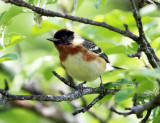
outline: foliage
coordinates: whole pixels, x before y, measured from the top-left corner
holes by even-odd
[[[103,81],[105,88],[112,89],[122,89],[114,95],[107,95],[100,101],[98,106],[94,106],[95,114],[100,114],[98,115],[106,118],[109,114],[108,106],[113,102],[116,103],[118,107],[131,106],[132,102],[131,100],[136,92],[138,96],[137,104],[143,104],[158,93],[159,87],[156,79],[160,79],[160,68],[156,69],[146,69],[146,65],[150,67],[146,57],[143,53],[141,58],[130,58],[126,55],[137,52],[138,45],[130,39],[109,30],[95,26],[87,25],[60,18],[47,18],[21,7],[13,6],[6,6],[4,2],[0,2],[0,8],[2,8],[0,12],[0,25],[1,29],[0,36],[0,82],[1,88],[5,85],[2,83],[5,79],[9,80],[10,92],[21,94],[29,94],[21,87],[25,84],[35,84],[37,88],[41,90],[46,94],[54,95],[59,94],[59,91],[68,92],[69,89],[61,83],[53,76],[51,71],[55,70],[63,76],[65,76],[65,72],[60,65],[58,58],[58,53],[53,44],[45,39],[51,37],[56,30],[63,28],[72,29],[84,37],[93,40],[108,56],[111,62],[115,66],[119,66],[127,70],[119,70],[103,74]],[[123,25],[124,23],[128,25],[131,32],[138,34],[136,24],[127,3],[120,1],[123,6],[119,6],[117,2],[109,0],[78,0],[76,4],[73,5],[75,9],[69,13],[78,16],[84,16],[100,22],[105,22],[118,28],[124,29]],[[153,12],[157,13],[158,9],[154,9],[151,13],[147,13],[143,14],[145,8],[142,8],[142,17],[144,28],[152,47],[160,59],[160,43],[159,32],[160,18],[156,17],[158,15],[152,14]],[[18,108],[13,108],[12,110],[0,113],[0,118],[2,122],[13,122],[21,121],[25,123],[40,122],[53,122],[46,118],[42,118],[37,114],[25,109],[25,112]],[[55,11],[59,11],[68,10],[69,6],[72,9],[73,0],[24,0],[39,7],[42,7],[46,9],[51,9]],[[56,106],[66,114],[71,114],[74,108],[70,103],[67,102],[57,103],[51,106],[56,108]],[[160,121],[159,117],[160,109],[158,106],[154,111],[150,120],[156,123]],[[79,117],[85,117],[86,121],[79,121],[82,122],[96,122],[98,121],[88,114]],[[131,121],[138,122],[134,117],[126,118],[118,117],[119,122],[127,122]],[[99,80],[95,80],[97,81],[86,85],[94,87],[99,86]],[[94,96],[90,95],[84,97],[89,102],[93,100]],[[7,72],[3,72],[9,69],[9,71],[14,73],[14,77],[10,78]],[[111,123],[117,122],[117,120],[114,116],[110,120]],[[136,88],[136,82],[138,82],[138,86]],[[25,117],[20,117],[23,113]],[[38,103],[32,102],[33,104]],[[66,8],[62,7],[66,6]]]

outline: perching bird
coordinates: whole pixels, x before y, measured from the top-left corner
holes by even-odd
[[[70,76],[78,80],[86,82],[87,81],[92,81],[100,77],[101,82],[100,87],[102,94],[103,94],[104,87],[102,81],[101,77],[104,72],[111,71],[115,69],[122,69],[111,65],[106,54],[93,42],[89,40],[82,37],[76,33],[72,31],[66,29],[62,29],[58,31],[57,31],[54,36],[53,38],[49,38],[46,40],[52,41],[59,52],[59,56],[60,60],[62,66]]]

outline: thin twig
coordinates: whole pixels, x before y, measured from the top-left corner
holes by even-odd
[[[105,121],[100,117],[92,111],[90,110],[88,110],[88,113],[93,117],[96,119],[97,119],[101,122],[99,123],[105,123]],[[66,75],[67,82],[68,81],[72,83],[75,84],[75,83],[72,77],[67,74]],[[83,102],[82,106],[85,107],[87,104],[87,102],[84,97],[81,97],[82,102]],[[76,107],[72,102],[71,104],[75,109]]]
[[[136,106],[137,104],[137,100],[138,94],[136,92],[135,94],[132,101],[133,101],[133,106]],[[138,86],[138,82],[136,82],[135,85],[136,85],[135,88],[139,87]]]
[[[126,110],[130,110],[130,111],[125,113],[121,112],[120,112],[116,110],[112,107],[111,106],[110,110],[120,115],[127,116],[133,114],[137,114],[135,115],[139,118],[142,118],[143,115],[142,115],[145,110],[151,110],[155,108],[156,107],[160,106],[160,94],[157,95],[157,96],[153,98],[148,102],[141,105],[137,105],[130,108],[126,108]],[[148,117],[149,113],[148,115],[145,117]]]
[[[110,110],[120,115],[127,116],[131,114],[133,114],[133,112],[132,111],[124,113],[120,112],[116,110],[112,107],[111,106]]]
[[[135,2],[134,0],[130,0],[133,13],[133,15],[135,19],[139,32],[139,36],[142,37],[145,35],[143,30],[143,26],[142,23],[141,18],[136,7]]]
[[[94,99],[90,104],[81,109],[76,111],[73,113],[71,114],[76,115],[80,113],[83,113],[90,109],[93,105],[103,98],[105,95],[103,96],[100,95]]]
[[[4,90],[7,91],[9,90],[9,87],[7,79],[4,80],[5,86]]]
[[[65,84],[69,86],[70,87],[75,88],[73,89],[77,89],[77,86],[74,84],[70,82],[69,82],[64,78],[59,75],[54,71],[52,71],[53,74]]]
[[[92,111],[90,110],[88,110],[88,113],[92,116],[100,121],[100,123],[105,123],[105,121],[100,117]],[[87,103],[84,97],[81,98],[83,103],[83,107],[87,105]]]
[[[122,30],[120,29],[105,23],[106,22],[100,22],[85,18],[73,16],[65,13],[60,13],[48,10],[46,10],[42,8],[37,7],[33,5],[31,5],[21,0],[2,0],[6,2],[6,3],[10,3],[18,6],[25,7],[29,8],[30,9],[35,12],[44,16],[55,17],[59,17],[67,19],[74,21],[80,22],[83,23],[97,26],[106,28],[110,30],[114,31],[123,35],[129,37],[134,40],[136,40],[134,41],[138,40],[138,37],[132,33],[131,32],[129,33],[124,30]]]
[[[148,109],[147,112],[146,116],[144,118],[141,122],[142,123],[146,123],[146,122],[148,119],[150,115],[152,110],[150,109]]]
[[[81,22],[81,23],[93,25],[106,28],[112,31],[116,32],[120,34],[128,37],[135,41],[141,46],[141,45],[143,46],[147,46],[147,49],[144,51],[147,56],[149,61],[152,66],[152,67],[157,68],[160,63],[159,59],[158,58],[148,42],[142,41],[144,42],[140,42],[141,38],[140,38],[128,30],[127,31],[125,30],[120,29],[110,25],[104,22],[100,22],[94,21],[90,19],[86,18],[78,17],[67,14],[55,12],[54,11],[46,10],[42,8],[37,7],[33,5],[31,5],[21,0],[2,0],[6,2],[6,3],[10,3],[18,6],[25,7],[32,10],[33,11],[43,16],[55,17],[59,17],[67,19],[74,21]],[[139,30],[141,35],[143,35],[144,31],[143,30],[141,26],[140,28],[141,23],[139,23],[140,21],[136,24],[138,24]],[[132,0],[131,1],[134,3],[134,1]],[[137,15],[135,16],[139,18]],[[145,37],[144,40],[146,40],[147,41]],[[132,5],[136,6],[133,4],[132,4]],[[135,13],[137,13],[136,11]]]
[[[146,50],[145,49],[145,48],[141,46],[140,46],[137,51],[136,53],[132,54],[128,54],[128,57],[138,57],[140,60],[141,54],[141,52]]]

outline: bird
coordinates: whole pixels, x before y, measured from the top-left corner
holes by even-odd
[[[115,70],[116,69],[121,69],[123,68],[113,66],[110,62],[107,55],[92,41],[85,38],[76,33],[76,32],[68,30],[69,29],[60,29],[54,34],[53,38],[48,38],[46,39],[52,42],[53,42],[59,53],[59,55],[60,63],[67,73],[69,75],[73,78],[80,81],[83,81],[83,83],[80,83],[78,87],[82,88],[82,86],[84,83],[93,81],[100,77],[100,82],[101,80],[100,86],[101,94],[103,95],[104,90],[104,86],[102,81],[102,77],[103,73]]]

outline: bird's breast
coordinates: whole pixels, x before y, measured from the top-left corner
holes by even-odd
[[[76,47],[70,46],[71,47],[67,46],[69,47],[64,47],[64,49],[61,48],[58,50],[60,54],[60,58],[62,66],[63,66],[69,75],[78,80],[85,81],[91,81],[97,79],[100,75],[104,73],[106,68],[106,64],[105,60],[97,56],[93,53],[90,51],[86,49],[81,46],[74,46]]]
[[[98,57],[97,56],[88,50],[84,48],[82,47],[84,46],[77,46],[63,45],[59,45],[55,47],[58,49],[60,56],[59,54],[61,62],[65,61],[69,54],[70,55],[75,55],[81,53],[83,54],[83,60],[85,60],[87,62],[94,60]]]

